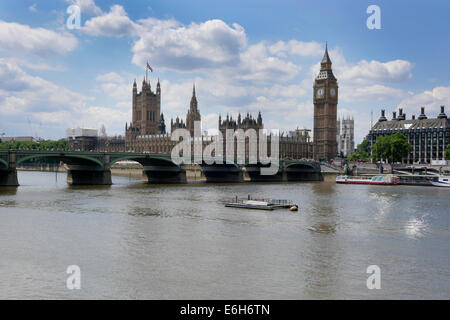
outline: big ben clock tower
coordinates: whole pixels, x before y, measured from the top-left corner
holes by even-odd
[[[332,69],[332,63],[328,54],[327,44],[321,64],[321,68],[319,73],[315,80],[314,87],[314,128],[313,132],[314,150],[314,160],[324,160],[328,161],[336,157],[337,151],[337,143],[336,139],[337,125],[337,115],[338,89],[337,80],[333,74]]]

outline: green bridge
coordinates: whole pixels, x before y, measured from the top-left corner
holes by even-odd
[[[143,180],[148,183],[165,184],[187,182],[185,165],[178,165],[172,161],[170,154],[160,154],[125,152],[95,152],[24,150],[0,150],[0,186],[18,186],[17,167],[33,159],[41,158],[52,159],[63,162],[67,169],[67,182],[71,185],[112,185],[111,167],[114,163],[124,160],[135,161],[143,165]],[[281,160],[277,174],[271,175],[260,175],[260,167],[268,167],[268,165],[254,164],[215,164],[209,165],[203,162],[200,164],[207,182],[242,182],[244,171],[248,173],[250,181],[319,181],[323,180],[319,163],[312,161],[288,160]]]

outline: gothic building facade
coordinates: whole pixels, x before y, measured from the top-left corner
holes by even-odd
[[[281,133],[279,137],[279,155],[280,159],[290,158],[293,159],[309,159],[313,158],[313,147],[308,134],[293,134],[293,135]],[[241,118],[241,113],[238,114],[237,121],[228,115],[223,121],[220,115],[218,124],[219,130],[224,138],[224,144],[223,151],[226,155],[226,130],[229,129],[236,130],[241,129],[245,131],[249,129],[254,129],[257,135],[256,146],[256,153],[259,154],[259,130],[264,128],[261,112],[259,112],[256,118],[247,112],[246,118]],[[245,143],[245,157],[249,159],[250,153],[250,147],[248,138],[246,136],[246,140],[241,142]],[[269,135],[267,138],[267,151],[269,157],[271,154],[271,139]],[[235,138],[234,145],[234,149],[235,157],[237,154],[237,146],[238,140]],[[304,129],[303,133],[308,132],[308,130]]]
[[[339,155],[343,157],[347,157],[349,155],[354,152],[355,147],[354,140],[354,119],[349,117],[339,119],[337,122],[337,133],[336,138],[337,136],[338,151]]]
[[[194,136],[194,122],[197,121],[201,121],[201,117],[200,112],[198,108],[198,104],[195,91],[195,84],[193,87],[193,91],[190,103],[190,107],[187,113],[186,118],[186,129],[190,131],[191,136]]]
[[[337,125],[338,83],[332,71],[332,63],[326,46],[325,52],[321,64],[320,72],[316,78],[313,86],[314,92],[314,126],[313,130],[314,156],[314,160],[324,160],[328,161],[335,158],[337,154],[337,143],[336,139]]]
[[[132,122],[128,125],[126,122],[125,131],[125,144],[127,150],[133,150],[137,136],[164,134],[165,130],[164,118],[161,112],[161,89],[159,79],[157,83],[156,92],[152,91],[150,82],[144,79],[142,83],[142,87],[139,93],[137,89],[136,79],[133,84],[132,95]]]
[[[136,81],[133,82],[132,97],[132,122],[125,125],[125,148],[127,151],[161,153],[171,153],[172,149],[177,143],[171,140],[171,136],[166,130],[166,126],[164,116],[161,112],[161,86],[158,79],[155,93],[153,92],[149,81],[144,80],[142,84],[142,89],[138,93]],[[194,126],[194,121],[201,121],[201,117],[195,92],[195,86],[194,86],[189,109],[186,118],[186,122],[177,117],[175,121],[171,120],[170,130],[172,132],[178,128],[187,128],[193,136]]]
[[[161,112],[161,87],[158,80],[155,93],[152,91],[150,82],[144,80],[142,84],[142,89],[138,93],[136,81],[133,83],[132,114],[132,122],[125,125],[125,151],[160,153],[170,154],[177,142],[171,140],[171,135],[167,132],[163,114]],[[293,158],[291,159],[313,158],[313,144],[309,139],[309,135],[287,135],[281,134],[279,142],[279,150],[280,158]],[[226,155],[226,129],[241,129],[245,131],[249,129],[255,129],[257,134],[264,127],[261,112],[255,117],[248,113],[244,118],[239,113],[236,119],[228,115],[224,120],[219,115],[218,128],[224,138],[223,154]],[[194,125],[195,121],[201,121],[201,117],[194,85],[189,108],[185,120],[179,117],[175,119],[171,119],[170,128],[170,134],[177,129],[182,128],[189,130],[192,137],[194,134]],[[203,148],[214,140],[212,136],[202,137],[202,141]],[[245,153],[248,158],[249,152],[249,141],[246,137],[245,146]],[[237,141],[235,139],[235,152],[237,152]],[[267,147],[270,155],[270,140]],[[257,148],[259,148],[258,141],[257,142]]]

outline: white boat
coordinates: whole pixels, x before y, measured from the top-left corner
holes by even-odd
[[[359,184],[382,185],[395,185],[399,184],[399,180],[398,176],[397,176],[389,174],[385,175],[379,175],[371,177],[372,176],[338,176],[336,179],[336,183],[343,184]]]
[[[438,178],[438,180],[432,181],[431,182],[432,185],[442,187],[450,187],[450,176],[446,176],[440,175]]]
[[[252,199],[249,194],[248,199],[240,199],[237,197],[232,201],[225,204],[225,207],[243,208],[254,209],[268,210],[272,210],[280,208],[292,208],[296,207],[297,210],[290,210],[293,211],[297,211],[299,207],[290,200],[268,199]]]

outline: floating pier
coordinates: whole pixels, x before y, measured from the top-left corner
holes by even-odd
[[[265,199],[251,198],[249,194],[248,199],[242,199],[237,197],[231,201],[226,203],[224,207],[244,208],[248,209],[271,210],[282,208],[289,208],[296,207],[298,211],[298,205],[294,204],[292,200],[272,199]]]

